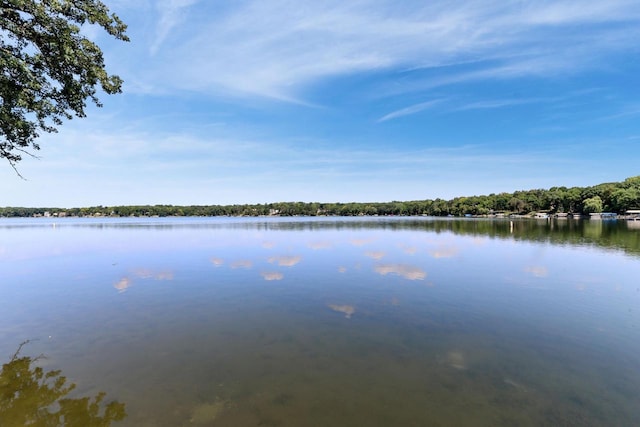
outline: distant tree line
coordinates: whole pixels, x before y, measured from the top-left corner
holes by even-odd
[[[559,213],[581,213],[606,212],[623,213],[630,209],[640,209],[640,176],[635,176],[620,182],[599,184],[591,187],[553,187],[547,190],[539,189],[466,197],[457,197],[450,200],[437,199],[431,200],[360,203],[324,203],[286,202],[262,204],[174,206],[173,205],[133,206],[101,206],[65,209],[59,208],[36,208],[10,207],[0,208],[0,216],[6,217],[57,216],[116,216],[120,217],[137,216],[274,216],[343,216],[378,215],[382,216],[397,215],[461,216],[466,215],[480,216],[499,213],[526,215],[534,212]]]

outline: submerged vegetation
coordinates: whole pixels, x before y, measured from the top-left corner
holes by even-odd
[[[137,206],[102,206],[64,209],[60,208],[36,208],[10,207],[0,208],[0,216],[8,217],[53,216],[249,216],[303,216],[420,215],[438,216],[487,215],[499,213],[524,215],[534,212],[545,212],[550,214],[565,213],[591,213],[600,211],[622,213],[632,209],[640,209],[640,176],[628,178],[621,182],[604,183],[589,187],[553,187],[549,189],[536,189],[478,196],[458,197],[448,200],[438,199],[430,200],[359,203],[323,203],[287,202],[259,204],[176,206],[171,205]]]

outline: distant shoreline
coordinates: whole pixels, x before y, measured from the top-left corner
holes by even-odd
[[[185,206],[159,205],[98,206],[77,208],[29,207],[0,207],[0,217],[189,217],[238,217],[347,216],[395,216],[474,217],[478,218],[495,217],[530,217],[543,219],[549,217],[587,217],[591,214],[606,213],[613,215],[640,215],[640,175],[619,182],[599,184],[591,187],[556,187],[477,196],[457,197],[449,200],[433,199],[410,201],[335,203],[305,202],[287,202],[256,204],[214,205],[189,205]]]

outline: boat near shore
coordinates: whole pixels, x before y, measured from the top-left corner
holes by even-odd
[[[633,209],[631,210],[627,210],[624,215],[623,218],[629,221],[640,221],[640,209]]]

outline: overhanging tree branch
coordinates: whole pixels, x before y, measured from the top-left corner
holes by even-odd
[[[17,172],[16,166],[24,153],[34,157],[32,151],[40,150],[36,141],[41,131],[49,133],[55,132],[65,119],[85,116],[85,108],[88,99],[98,106],[102,106],[96,94],[98,87],[108,94],[121,93],[122,81],[118,76],[107,74],[101,49],[94,43],[81,34],[82,25],[98,25],[114,38],[124,41],[129,40],[125,33],[126,25],[101,2],[97,0],[0,0],[0,157],[5,158]]]

